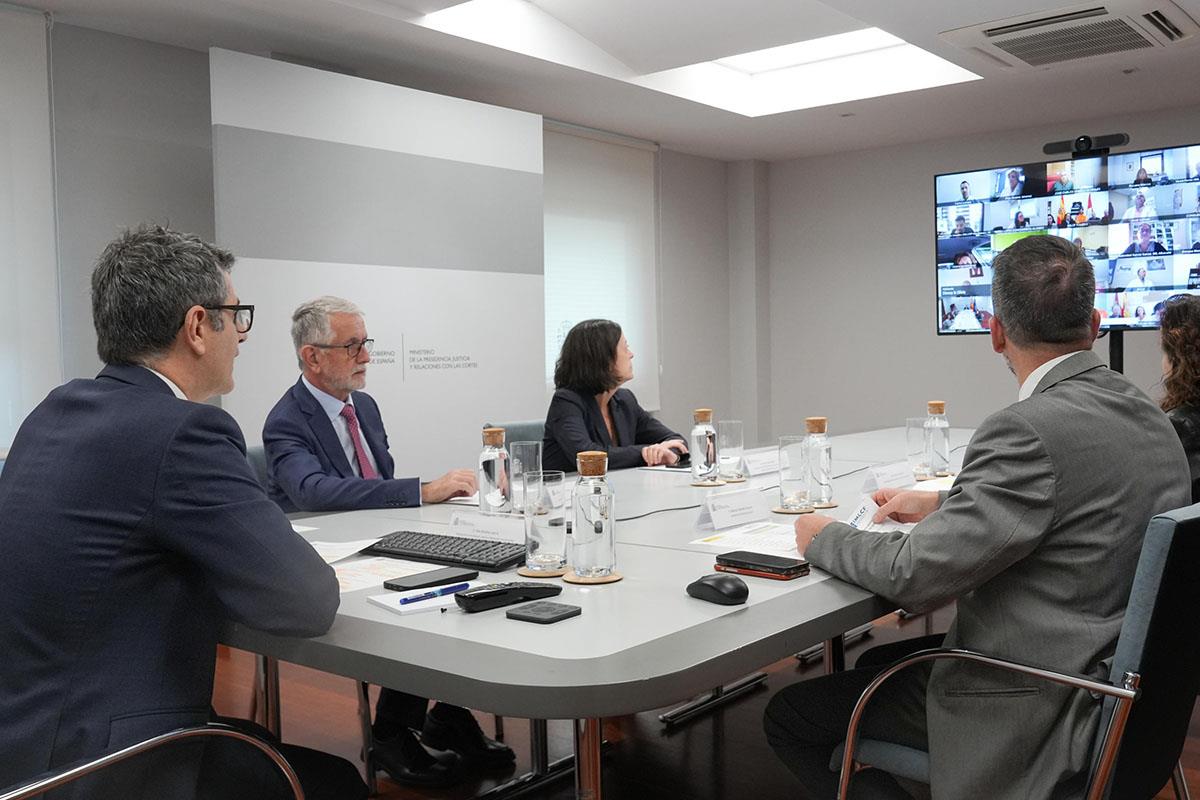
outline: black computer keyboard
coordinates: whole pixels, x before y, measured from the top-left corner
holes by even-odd
[[[481,570],[496,572],[506,570],[522,562],[525,557],[525,545],[521,544],[460,537],[412,531],[398,531],[384,537],[375,544],[363,550],[364,553],[434,563],[458,566],[470,566]]]

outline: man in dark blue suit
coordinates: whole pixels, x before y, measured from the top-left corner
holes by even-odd
[[[264,425],[263,440],[268,462],[270,494],[285,510],[327,511],[419,505],[471,494],[477,489],[474,472],[466,469],[454,470],[424,485],[418,478],[395,478],[386,432],[376,401],[363,390],[373,341],[368,336],[360,309],[342,298],[323,297],[300,306],[293,314],[292,337],[302,375],[271,410]],[[459,777],[458,762],[484,767],[507,767],[515,760],[511,749],[484,736],[473,716],[464,709],[438,702],[427,714],[428,699],[386,688],[381,691],[374,727],[377,761],[393,778],[402,783],[430,786],[448,785]],[[421,730],[424,744],[444,752],[434,757],[417,740],[413,730]]]
[[[240,305],[229,277],[233,256],[192,236],[156,227],[128,232],[106,248],[92,276],[92,299],[99,354],[106,366],[96,379],[72,381],[56,389],[25,419],[12,445],[0,482],[0,619],[0,649],[5,661],[0,683],[0,788],[176,728],[209,720],[218,632],[226,619],[280,635],[313,636],[328,630],[340,601],[335,576],[262,491],[246,461],[242,433],[229,414],[202,401],[233,389],[233,361],[253,321],[253,306]],[[244,744],[214,740],[134,759],[75,785],[73,796],[183,798],[213,796],[232,781],[256,797],[283,797],[285,787],[273,767]],[[325,754],[284,746],[310,797],[365,797],[365,786],[352,764]]]

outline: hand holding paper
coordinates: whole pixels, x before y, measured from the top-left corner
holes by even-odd
[[[859,505],[846,520],[846,523],[863,531],[910,531],[916,523],[902,523],[888,517],[886,513],[886,504],[883,508],[876,504],[876,499],[888,489],[876,493],[876,498],[863,497]]]

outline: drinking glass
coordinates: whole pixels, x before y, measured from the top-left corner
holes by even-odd
[[[722,479],[738,481],[744,479],[741,467],[743,451],[743,422],[739,420],[719,420],[717,426],[719,465],[719,474]]]
[[[931,476],[930,467],[925,454],[925,432],[924,427],[927,417],[906,418],[906,457],[916,479],[925,479]]]
[[[526,470],[522,476],[522,495],[524,499],[526,557],[525,568],[531,571],[561,574],[566,565],[566,514],[569,491],[564,472],[558,471]]]
[[[806,444],[807,435],[786,435],[779,438],[779,458],[780,470],[779,475],[780,507],[789,511],[802,511],[811,510],[813,506],[808,489],[808,456]]]
[[[525,505],[524,501],[522,475],[527,472],[541,471],[542,442],[536,441],[518,441],[510,443],[509,448],[511,476],[513,490],[512,503],[513,509],[521,512]]]

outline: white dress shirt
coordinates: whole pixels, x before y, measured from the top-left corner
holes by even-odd
[[[1031,373],[1021,385],[1019,390],[1018,401],[1024,400],[1031,396],[1042,378],[1055,366],[1080,351],[1074,351],[1049,360],[1038,367]]]
[[[143,367],[164,381],[178,399],[185,400],[189,400],[179,386],[166,376],[160,372],[149,367]]]

